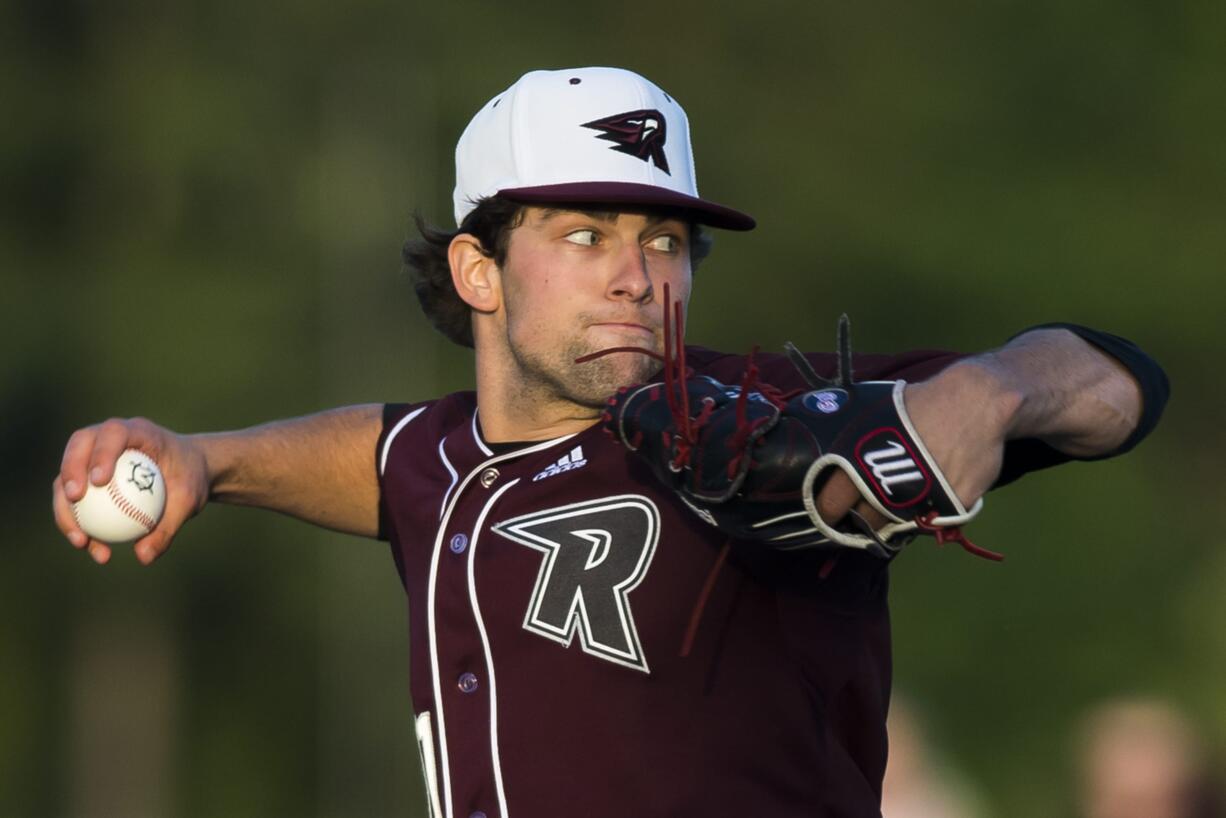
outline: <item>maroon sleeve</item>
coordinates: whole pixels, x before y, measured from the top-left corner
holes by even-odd
[[[432,402],[407,404],[391,403],[383,405],[382,427],[376,443],[376,463],[380,494],[378,508],[378,531],[377,538],[384,541],[390,541],[389,516],[385,494],[384,475],[385,467],[389,453],[389,436],[399,431],[410,415],[417,415]]]
[[[944,350],[917,350],[896,355],[872,354],[854,354],[852,367],[855,381],[902,379],[911,382],[925,380],[967,355]],[[724,383],[733,384],[741,382],[746,370],[748,356],[721,353],[699,347],[687,348],[687,363],[696,373],[708,375]],[[752,360],[759,370],[759,380],[785,390],[804,387],[804,381],[786,355],[775,353],[757,353]],[[820,376],[833,379],[837,368],[837,357],[832,353],[806,353],[806,357]]]

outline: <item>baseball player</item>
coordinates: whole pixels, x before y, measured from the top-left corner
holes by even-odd
[[[1129,450],[1154,427],[1167,397],[1166,376],[1141,350],[1116,336],[1068,324],[1026,330],[996,350],[972,356],[940,352],[851,356],[844,331],[839,351],[748,358],[680,344],[694,266],[710,247],[706,228],[751,229],[751,217],[698,196],[685,113],[673,98],[640,75],[610,67],[530,72],[478,111],[456,146],[455,231],[428,229],[404,251],[426,315],[448,338],[475,349],[476,389],[421,403],[356,406],[232,433],[180,436],[142,419],[109,421],[73,434],[53,487],[56,522],[70,541],[104,563],[111,549],[78,531],[69,508],[89,481],[104,484],[115,456],[128,445],[144,449],[160,463],[168,483],[167,511],[157,529],[134,545],[143,564],[162,555],[183,523],[210,500],[269,507],[330,528],[387,540],[409,599],[411,693],[431,815],[463,818],[649,815],[877,816],[886,754],[885,717],[891,688],[886,569],[903,541],[923,532],[954,538],[990,488],[1069,459],[1096,459]]]

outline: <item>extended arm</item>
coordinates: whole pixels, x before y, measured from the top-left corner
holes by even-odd
[[[373,454],[381,427],[381,405],[363,405],[332,410],[304,417],[274,422],[240,431],[182,436],[143,419],[113,420],[75,432],[66,446],[60,472],[53,482],[53,509],[58,527],[76,548],[85,548],[101,564],[111,557],[108,545],[89,539],[75,524],[70,505],[84,494],[86,479],[99,486],[108,483],[117,455],[127,447],[141,448],[158,462],[167,480],[167,507],[156,529],[133,545],[138,559],[148,565],[164,552],[181,526],[211,501],[254,506],[278,511],[330,529],[371,537],[377,534],[379,492]]]
[[[295,419],[277,421],[237,432],[194,435],[189,438],[203,450],[209,475],[210,501],[251,506],[277,511],[317,525],[347,533],[373,537],[377,535],[379,491],[375,466],[375,446],[381,427],[381,405],[373,404],[336,409]]]
[[[918,432],[961,500],[968,506],[990,489],[1000,474],[1007,440],[1034,438],[1071,457],[1086,458],[1112,453],[1126,442],[1136,429],[1145,407],[1137,380],[1121,362],[1064,328],[1041,328],[1022,334],[1000,348],[959,361],[928,380],[908,385],[905,395],[906,406]],[[876,514],[860,498],[850,481],[837,474],[820,493],[817,503],[823,518],[835,522],[853,506],[873,522]]]

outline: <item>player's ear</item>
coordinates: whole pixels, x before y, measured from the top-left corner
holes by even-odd
[[[461,233],[451,240],[448,250],[448,257],[453,284],[460,297],[472,308],[481,312],[496,312],[501,300],[500,283],[500,272],[493,258],[485,254],[477,237],[467,233]]]

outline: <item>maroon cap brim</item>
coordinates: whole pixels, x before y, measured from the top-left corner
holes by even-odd
[[[719,228],[742,231],[752,230],[757,222],[749,215],[715,203],[657,186],[622,182],[580,182],[500,190],[499,194],[512,201],[530,204],[583,203],[603,203],[675,208],[691,213],[695,222]]]

